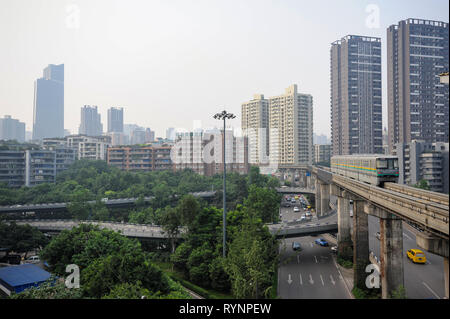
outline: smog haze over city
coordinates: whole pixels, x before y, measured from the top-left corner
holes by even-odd
[[[412,18],[448,21],[449,3],[442,0],[421,1],[417,0],[383,1],[345,0],[341,1],[197,0],[142,1],[76,0],[2,0],[0,14],[0,36],[2,40],[0,92],[1,102],[1,115],[8,114],[25,122],[27,130],[32,131],[33,101],[33,81],[42,76],[42,69],[49,64],[65,64],[65,128],[77,134],[82,105],[97,105],[104,121],[109,107],[124,107],[124,122],[152,128],[158,136],[165,136],[166,127],[192,129],[194,120],[200,120],[203,127],[218,126],[211,117],[217,109],[225,108],[238,115],[237,120],[229,123],[235,127],[240,127],[240,106],[257,93],[273,96],[279,94],[290,85],[296,83],[301,93],[312,94],[314,101],[314,132],[318,135],[324,134],[330,137],[330,86],[329,82],[330,60],[330,44],[348,34],[381,37],[383,57],[383,126],[387,126],[386,61],[386,28],[397,21]]]

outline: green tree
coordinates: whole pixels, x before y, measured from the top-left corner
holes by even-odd
[[[175,250],[175,241],[177,237],[180,233],[180,226],[181,222],[179,214],[177,210],[169,206],[167,206],[165,210],[165,214],[162,216],[161,221],[161,225],[163,229],[168,235],[172,248],[172,254]]]
[[[257,298],[269,296],[272,283],[272,278],[277,261],[277,244],[275,239],[269,232],[267,228],[262,223],[260,219],[254,217],[250,217],[245,219],[240,228],[232,234],[233,238],[229,250],[226,262],[225,269],[230,278],[233,295],[237,298]]]
[[[180,219],[180,221],[183,225],[187,226],[191,225],[194,221],[196,216],[199,214],[200,208],[199,202],[197,200],[193,195],[186,195],[182,197],[182,198],[179,202],[176,208],[177,209],[177,213]]]
[[[221,291],[229,291],[230,287],[230,279],[228,275],[225,270],[225,259],[221,256],[217,256],[219,257],[214,258],[209,265],[209,273],[211,285],[212,288]]]
[[[204,242],[202,246],[198,247],[191,252],[187,261],[187,266],[189,270],[189,277],[191,281],[197,284],[202,284],[209,287],[210,278],[209,277],[209,264],[211,261],[213,254],[213,252],[210,247],[208,243]]]
[[[430,187],[427,181],[423,179],[421,179],[417,184],[413,185],[413,186],[417,188],[426,190],[430,190]]]
[[[0,247],[8,248],[10,250],[7,252],[12,251],[19,253],[25,253],[25,259],[27,256],[27,252],[32,250],[38,248],[44,247],[48,242],[47,236],[46,238],[42,232],[41,232],[36,228],[32,227],[28,224],[24,225],[18,225],[14,222],[11,222],[10,224],[0,221]]]
[[[273,222],[276,220],[279,213],[279,204],[281,199],[275,190],[267,188],[258,187],[252,184],[249,189],[249,194],[247,198],[244,202],[244,204],[248,209],[250,213],[260,218],[265,222]]]

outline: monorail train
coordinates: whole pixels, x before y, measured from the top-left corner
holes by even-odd
[[[392,182],[397,183],[399,173],[398,162],[398,158],[394,156],[378,154],[374,154],[364,155],[359,154],[355,155],[349,155],[331,156],[331,172],[337,174],[374,185],[379,186],[386,182]]]

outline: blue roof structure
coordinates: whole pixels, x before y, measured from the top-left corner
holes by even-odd
[[[8,290],[18,293],[28,288],[33,286],[37,286],[50,278],[51,274],[37,266],[32,264],[24,264],[22,265],[12,266],[8,267],[0,268],[0,284],[4,286]]]

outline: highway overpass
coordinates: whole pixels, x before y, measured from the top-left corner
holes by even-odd
[[[20,205],[0,206],[0,214],[10,213],[39,212],[60,212],[67,211],[67,205],[70,203],[43,203],[41,204],[26,204]],[[108,208],[123,208],[130,207],[134,206],[138,198],[122,198],[120,199],[107,199],[102,201],[106,206]],[[210,198],[215,197],[216,191],[207,191],[203,192],[197,192],[189,193],[196,197],[203,198]],[[147,205],[154,197],[152,196],[142,198]],[[95,204],[97,201],[88,201],[87,203],[91,204]]]

